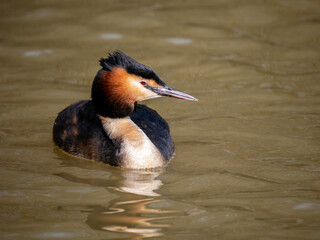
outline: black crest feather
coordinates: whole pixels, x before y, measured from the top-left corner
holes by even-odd
[[[100,60],[100,64],[104,70],[108,71],[112,71],[112,69],[116,67],[120,67],[126,70],[128,73],[136,75],[146,79],[151,79],[155,80],[159,84],[164,86],[165,84],[161,78],[149,67],[142,64],[134,60],[134,59],[119,51],[115,51],[117,52],[109,53],[108,58],[101,58]]]

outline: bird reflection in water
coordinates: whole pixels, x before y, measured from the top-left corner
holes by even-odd
[[[164,224],[160,224],[154,223],[154,221],[169,218],[168,213],[172,213],[172,211],[163,210],[152,208],[151,209],[150,204],[162,201],[157,198],[161,195],[154,191],[158,189],[162,186],[162,181],[156,178],[162,173],[160,172],[156,172],[133,170],[122,170],[123,180],[117,188],[113,187],[111,188],[117,192],[117,195],[121,194],[121,202],[118,198],[110,202],[111,206],[107,209],[95,211],[88,216],[87,224],[92,228],[117,233],[123,233],[134,234],[135,236],[124,239],[139,239],[162,236],[162,228],[170,225]]]

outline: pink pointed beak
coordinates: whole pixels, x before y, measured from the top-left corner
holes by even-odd
[[[158,87],[152,88],[152,92],[153,91],[159,95],[162,96],[172,97],[180,99],[195,101],[197,101],[199,100],[190,95],[179,90],[166,86],[162,87]]]

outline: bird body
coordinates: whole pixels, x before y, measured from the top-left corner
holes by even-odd
[[[70,154],[99,161],[124,168],[137,169],[144,169],[165,166],[173,156],[174,148],[168,124],[156,111],[144,105],[137,104],[138,101],[164,96],[170,96],[190,100],[197,100],[191,96],[167,86],[152,69],[137,62],[121,52],[115,52],[105,59],[99,60],[102,67],[97,74],[93,82],[91,100],[83,100],[71,105],[59,113],[53,127],[53,139],[56,145]]]

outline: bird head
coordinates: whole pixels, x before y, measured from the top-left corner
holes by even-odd
[[[137,62],[137,61],[121,52],[118,51],[108,55],[108,58],[101,58],[100,61],[102,68],[97,74],[93,82],[91,95],[93,103],[98,113],[104,116],[113,117],[122,117],[132,115],[135,108],[135,104],[139,101],[165,96],[188,100],[197,101],[197,99],[186,93],[170,87],[149,67]]]

